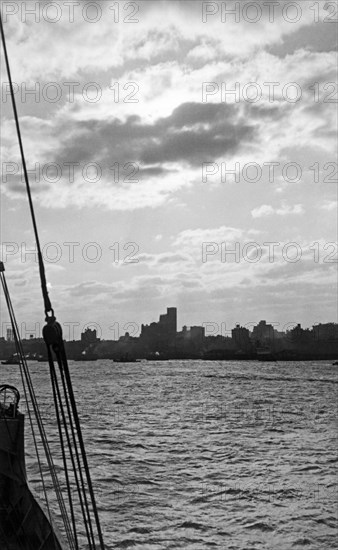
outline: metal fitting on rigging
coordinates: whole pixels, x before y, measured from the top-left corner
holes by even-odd
[[[55,316],[47,319],[47,324],[43,327],[42,334],[43,332],[43,337],[47,345],[53,346],[62,342],[62,328],[60,324],[55,320]]]

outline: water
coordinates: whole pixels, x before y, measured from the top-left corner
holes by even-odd
[[[132,548],[136,550],[183,549],[187,550],[224,549],[230,550],[277,549],[329,550],[337,547],[337,368],[327,362],[289,363],[173,361],[124,364],[103,361],[90,363],[71,363],[72,375],[107,548]],[[31,372],[52,438],[53,453],[58,457],[59,450],[54,436],[56,429],[49,400],[50,393],[47,366],[31,363]],[[2,366],[0,382],[20,385],[17,367]],[[33,485],[38,482],[36,463],[27,440],[28,470]]]

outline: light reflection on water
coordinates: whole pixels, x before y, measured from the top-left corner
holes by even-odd
[[[330,549],[338,546],[337,527],[337,368],[328,363],[282,363],[178,361],[118,364],[108,361],[90,363],[70,363],[73,381],[106,544],[108,548],[133,548],[139,550],[185,549],[194,550],[210,548],[229,549]],[[31,363],[31,373],[51,438],[51,444],[57,465],[61,465],[51,401],[47,366]],[[27,433],[27,469],[32,485],[39,491],[37,466]],[[17,368],[6,366],[1,373],[1,382],[21,386]]]

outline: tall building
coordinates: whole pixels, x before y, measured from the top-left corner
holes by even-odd
[[[167,308],[167,313],[159,316],[159,322],[160,328],[168,332],[168,334],[176,334],[177,330],[177,308],[173,307],[169,308]]]
[[[81,342],[86,345],[87,345],[99,342],[101,340],[97,338],[97,333],[96,329],[90,330],[92,329],[88,328],[82,333],[81,334]]]
[[[317,341],[337,341],[338,339],[338,324],[334,323],[327,323],[323,324],[321,323],[313,326],[313,330],[314,340]]]
[[[159,318],[159,322],[154,322],[149,325],[141,325],[141,333],[140,337],[143,345],[144,345],[153,351],[165,351],[169,346],[173,344],[176,336],[177,328],[177,308],[173,307],[167,309],[167,314],[161,314]]]
[[[263,343],[263,342],[268,343],[272,343],[274,340],[274,329],[272,325],[271,324],[267,324],[265,320],[261,320],[258,325],[253,328],[252,337],[252,341]]]
[[[12,328],[7,328],[7,338],[6,338],[8,342],[12,342],[14,341],[14,337],[13,330]]]
[[[232,330],[232,338],[236,343],[239,348],[239,349],[246,350],[250,347],[250,333],[248,329],[237,324],[235,328],[233,329]]]

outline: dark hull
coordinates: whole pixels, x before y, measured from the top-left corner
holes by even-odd
[[[73,359],[75,361],[88,361],[97,361],[98,359],[98,358],[94,356],[95,357],[87,356],[78,356]]]
[[[5,550],[66,550],[66,547],[56,529],[51,523],[41,506],[34,497],[27,484],[24,454],[24,416],[20,414],[15,418],[0,418],[0,548]]]

